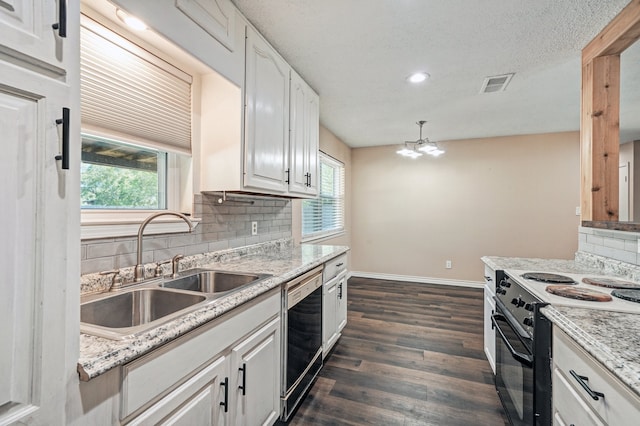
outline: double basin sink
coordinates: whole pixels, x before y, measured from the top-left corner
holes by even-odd
[[[122,339],[135,336],[150,330],[176,318],[199,309],[219,298],[241,290],[271,276],[270,275],[232,272],[204,269],[195,269],[182,272],[177,278],[155,280],[138,285],[133,289],[102,295],[81,304],[81,332],[113,339]]]

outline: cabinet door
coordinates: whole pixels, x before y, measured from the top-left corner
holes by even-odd
[[[293,70],[291,75],[290,134],[290,175],[289,192],[304,195],[313,196],[317,195],[318,169],[319,117],[319,98],[315,93]]]
[[[485,284],[484,293],[484,350],[492,370],[495,375],[495,331],[491,321],[491,317],[495,310],[495,303],[493,299],[494,294],[490,289],[487,284]]]
[[[225,393],[225,386],[229,386],[228,379],[228,367],[229,361],[227,357],[221,356],[204,369],[170,393],[133,420],[129,425],[145,425],[149,424],[164,425],[230,425],[230,413],[229,392]],[[228,405],[226,412],[224,403]]]
[[[248,337],[232,349],[231,362],[230,395],[233,395],[233,404],[235,408],[235,425],[272,425],[280,414],[280,374],[281,362],[280,338],[281,326],[280,319],[278,315],[253,334]]]
[[[73,309],[79,309],[76,291],[70,286],[79,275],[79,264],[69,259],[76,259],[69,247],[76,247],[80,234],[70,227],[75,216],[68,205],[78,200],[73,190],[74,176],[59,168],[60,164],[54,158],[58,152],[59,140],[56,120],[62,116],[62,106],[70,102],[67,87],[0,61],[0,74],[4,83],[0,86],[0,125],[3,151],[0,157],[0,234],[4,242],[0,245],[0,268],[2,272],[0,310],[0,423],[64,424],[65,383],[74,373],[72,366],[75,362],[73,337],[80,329],[74,321]]]
[[[0,51],[12,56],[62,75],[64,74],[62,53],[62,44],[64,39],[57,36],[57,31],[52,28],[53,24],[58,23],[59,5],[63,0],[26,1],[14,0],[2,0],[0,4],[0,26],[2,30],[2,36],[0,40]]]
[[[319,175],[319,159],[318,155],[319,151],[319,97],[315,92],[311,91],[306,107],[306,113],[308,125],[307,130],[308,149],[306,155],[307,167],[309,171],[309,185],[307,193],[314,196],[318,195],[320,178]]]
[[[337,301],[336,315],[337,319],[336,321],[337,325],[337,332],[340,333],[346,325],[347,321],[347,281],[346,274],[343,274],[339,280],[337,286],[337,295],[336,293]]]
[[[245,152],[245,168],[244,185],[249,188],[255,188],[277,193],[286,193],[288,189],[289,139],[289,91],[290,68],[282,58],[251,28],[247,28],[246,49],[246,59]]]
[[[336,278],[325,284],[323,291],[323,356],[326,356],[334,344],[337,339],[337,301],[337,285],[338,279]]]

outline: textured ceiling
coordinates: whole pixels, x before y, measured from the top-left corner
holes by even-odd
[[[394,144],[418,138],[417,120],[426,119],[425,135],[436,141],[508,135],[578,130],[580,101],[580,51],[630,0],[254,0],[232,0],[240,10],[321,96],[321,122],[351,147]],[[484,77],[515,72],[505,92],[479,94]],[[623,75],[623,101],[638,100],[630,91],[635,87],[640,94],[638,72],[630,71]],[[432,77],[420,85],[411,85],[404,79],[414,71],[427,71]],[[622,123],[640,131],[640,126],[632,123],[639,115],[636,109],[627,113],[623,105]],[[639,51],[632,60],[623,60],[623,65],[638,65]]]

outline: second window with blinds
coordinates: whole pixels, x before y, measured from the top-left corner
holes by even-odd
[[[320,169],[319,180],[319,194],[317,198],[302,201],[302,237],[305,241],[332,236],[344,232],[344,208],[345,180],[344,164],[321,152],[319,156]]]

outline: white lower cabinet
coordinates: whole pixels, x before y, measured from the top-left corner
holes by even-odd
[[[224,407],[219,403],[223,401],[224,391],[223,385],[228,375],[228,360],[226,356],[221,356],[207,367],[133,420],[130,425],[145,425],[149,424],[168,425],[223,425],[231,423],[225,422],[226,418]]]
[[[485,283],[484,288],[484,351],[493,373],[495,374],[495,358],[496,354],[495,343],[495,330],[492,323],[491,318],[495,311],[495,303],[494,299],[495,293],[495,283],[496,275],[494,270],[488,266],[485,265],[484,274]]]
[[[574,425],[607,425],[616,426],[637,425],[640,411],[640,398],[608,371],[596,360],[581,348],[559,328],[553,327],[553,373],[552,377],[553,399],[553,421],[555,426]]]
[[[140,425],[156,424],[167,425],[272,425],[279,416],[281,335],[280,306],[280,292],[275,290],[270,297],[234,314],[228,319],[221,318],[143,357],[128,364],[123,367],[120,401],[120,418],[123,424]]]
[[[347,322],[347,255],[343,254],[325,264],[323,272],[323,341],[323,357],[325,357],[335,344]]]
[[[323,291],[323,356],[325,356],[333,346],[338,338],[337,319],[337,279],[333,279],[328,283],[324,284]]]
[[[277,317],[255,333],[236,346],[231,352],[231,377],[233,381],[229,388],[235,390],[232,394],[235,402],[235,425],[269,425],[274,423],[279,416],[280,372],[280,318]]]

